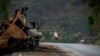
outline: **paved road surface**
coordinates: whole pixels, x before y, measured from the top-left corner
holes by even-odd
[[[71,53],[72,56],[100,56],[100,47],[98,46],[93,45],[79,44],[74,44],[60,43],[43,43],[41,44],[46,44],[55,45],[66,51],[70,51],[76,54],[73,54]]]

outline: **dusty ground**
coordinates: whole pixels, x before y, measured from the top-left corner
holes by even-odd
[[[65,52],[57,51],[46,51],[44,52],[21,52],[12,54],[12,56],[68,56]]]
[[[29,50],[29,51],[16,51],[16,52],[13,52],[11,54],[5,54],[5,55],[2,55],[2,56],[69,56],[67,55],[67,52],[62,51],[51,45],[47,45],[47,46],[42,46],[39,49],[34,51],[34,50]],[[1,55],[0,56],[1,56]]]

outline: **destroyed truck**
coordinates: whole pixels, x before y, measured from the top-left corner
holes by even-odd
[[[23,25],[22,21],[20,19],[20,13],[16,13],[18,14],[14,14],[16,15],[14,16],[12,21],[10,22],[3,23],[0,27],[0,48],[10,48],[14,47],[21,48],[34,48],[39,46],[39,41],[42,36],[42,32],[40,32],[37,30],[38,24],[37,23],[32,21],[28,23],[30,23],[30,24],[33,28],[34,29],[29,29],[24,26],[26,25]],[[30,35],[29,30],[33,30],[34,31],[35,29],[35,32],[31,33]]]

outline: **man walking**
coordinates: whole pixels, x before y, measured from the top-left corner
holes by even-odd
[[[58,34],[55,30],[54,35],[55,40],[58,40]]]

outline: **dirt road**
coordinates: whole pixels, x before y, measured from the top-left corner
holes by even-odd
[[[68,52],[68,51],[73,52],[69,54],[72,56],[100,56],[100,46],[93,45],[81,44],[74,44],[76,43],[73,44],[69,43],[71,44],[65,43],[41,43],[45,45],[46,44],[55,45],[59,47],[60,47],[60,49]]]
[[[17,51],[10,54],[2,55],[5,56],[100,56],[100,47],[95,45],[91,45],[81,44],[74,44],[76,43],[73,44],[69,43],[71,44],[65,43],[41,43],[40,46],[42,46],[39,50],[35,51],[31,50],[32,51]]]

